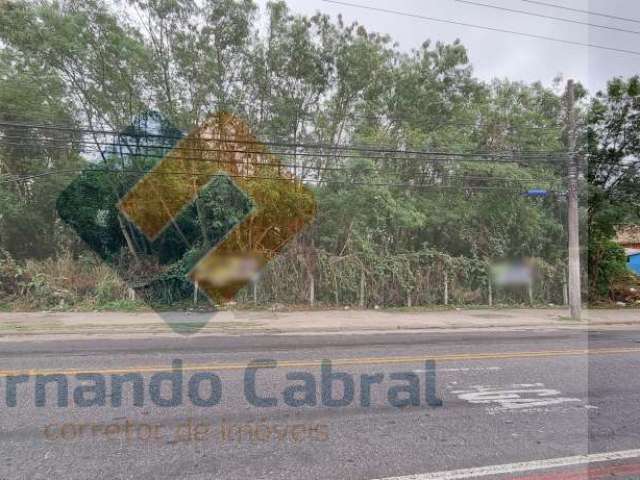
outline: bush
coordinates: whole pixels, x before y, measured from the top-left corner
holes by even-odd
[[[128,299],[128,287],[115,273],[94,256],[85,256],[76,259],[66,253],[54,259],[28,261],[22,266],[16,263],[8,253],[0,252],[0,303],[11,304],[14,309],[22,310],[79,307],[89,308]]]
[[[631,275],[627,265],[627,258],[624,249],[618,244],[612,240],[596,239],[591,239],[589,246],[589,292],[591,302],[596,302],[600,300],[614,300],[614,286],[624,283],[630,279]]]
[[[10,254],[6,250],[0,249],[0,300],[8,302],[17,297],[24,294],[29,285],[30,279],[26,272],[18,265]]]

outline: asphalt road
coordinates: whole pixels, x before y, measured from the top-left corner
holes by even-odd
[[[421,475],[413,478],[467,478],[455,473],[428,476],[434,472],[491,467],[472,478],[585,479],[584,462],[570,460],[557,469],[543,462],[536,468],[497,470],[491,466],[542,461],[640,449],[640,330],[605,330],[588,333],[569,329],[507,332],[299,336],[190,337],[125,340],[92,339],[49,342],[12,342],[0,344],[0,479],[349,479],[364,480]],[[623,454],[625,458],[592,466],[591,478],[640,478],[640,452]],[[173,381],[182,378],[181,398],[175,407],[154,404],[175,399],[171,381],[159,382],[155,392],[152,377],[159,372],[169,373],[174,360],[182,361],[181,374],[174,370]],[[125,382],[120,396],[113,386],[126,375],[143,378],[141,406],[136,406],[132,384]],[[249,361],[274,359],[255,371],[255,383],[247,379]],[[39,391],[37,375],[65,374]],[[66,382],[67,406],[58,406],[57,388]],[[322,374],[320,360],[330,360],[334,380],[329,390],[329,365]],[[257,396],[276,405],[254,406],[253,387]],[[304,397],[309,404],[301,406],[286,405]],[[290,389],[307,381],[308,391]],[[16,391],[15,406],[10,406],[12,389]],[[346,406],[328,406],[344,398]],[[39,394],[45,406],[35,406]],[[95,374],[78,380],[78,374]]]

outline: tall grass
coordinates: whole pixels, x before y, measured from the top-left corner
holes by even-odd
[[[92,255],[75,258],[68,254],[44,260],[28,260],[20,266],[4,253],[0,258],[0,303],[10,304],[14,310],[22,310],[82,308],[97,308],[105,304],[129,300],[129,291],[127,286],[111,268]]]

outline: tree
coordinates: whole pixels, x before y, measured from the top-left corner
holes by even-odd
[[[553,200],[531,200],[520,195],[526,188],[539,187],[562,190],[562,167],[525,158],[528,152],[561,150],[562,134],[557,125],[562,106],[561,98],[548,88],[505,80],[486,83],[475,78],[465,47],[458,41],[449,44],[427,41],[413,52],[403,53],[390,37],[320,14],[310,17],[292,14],[284,2],[269,2],[261,13],[251,0],[136,0],[115,4],[102,0],[52,2],[18,0],[6,4],[0,16],[0,51],[3,56],[0,99],[4,120],[84,126],[85,130],[4,129],[0,155],[1,174],[13,176],[52,171],[52,175],[25,181],[0,183],[0,196],[7,206],[2,212],[2,244],[26,257],[34,246],[15,241],[29,231],[32,238],[51,234],[58,222],[52,208],[61,189],[71,180],[58,171],[85,169],[59,200],[60,210],[106,260],[122,262],[124,269],[155,256],[163,273],[185,272],[248,211],[229,178],[212,183],[157,242],[151,242],[119,213],[115,204],[182,136],[218,110],[229,110],[242,118],[282,161],[283,168],[313,184],[319,203],[318,221],[294,246],[309,273],[320,254],[374,258],[381,265],[412,255],[456,256],[474,265],[515,256],[535,256],[554,266],[561,264],[565,249],[561,207]],[[513,155],[512,161],[497,163],[478,153]],[[463,157],[420,155],[413,151],[446,151]],[[30,135],[29,145],[12,145],[7,138]],[[403,285],[411,281],[414,266],[401,275]],[[38,256],[55,255],[53,243]]]
[[[608,295],[614,282],[627,275],[626,258],[621,248],[612,242],[616,225],[627,222],[640,223],[640,78],[636,76],[626,80],[617,78],[609,82],[606,91],[597,93],[588,109],[585,140],[585,152],[587,156],[587,174],[588,202],[587,221],[589,241],[589,254],[588,259],[590,292],[594,300]]]

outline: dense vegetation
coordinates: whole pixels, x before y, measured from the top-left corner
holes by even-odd
[[[132,281],[142,295],[166,304],[192,297],[192,287],[183,277],[199,256],[220,240],[251,207],[226,178],[215,181],[162,239],[150,243],[114,208],[117,201],[179,136],[202,123],[209,113],[224,109],[242,117],[296,175],[303,177],[316,193],[317,221],[269,266],[257,284],[240,295],[239,301],[384,305],[505,302],[562,303],[567,248],[565,186],[566,139],[563,88],[499,80],[487,83],[475,78],[464,45],[425,42],[421,48],[406,54],[389,38],[320,14],[310,18],[290,14],[284,2],[273,2],[260,12],[251,0],[138,0],[111,2],[73,0],[54,2],[4,2],[0,17],[0,302],[40,307],[120,301],[130,296],[121,279]],[[638,170],[640,83],[635,79],[611,81],[608,91],[591,97],[579,87],[580,150],[585,180],[582,197],[589,290],[593,299],[609,297],[613,285],[627,276],[620,250],[611,242],[616,223],[639,221],[640,195]],[[536,267],[537,276],[533,291],[495,290],[489,283],[489,265],[522,258]],[[116,276],[99,262],[57,213],[56,202],[62,216],[83,224],[84,239],[120,274]],[[541,199],[522,195],[529,188],[543,188],[555,193]]]

